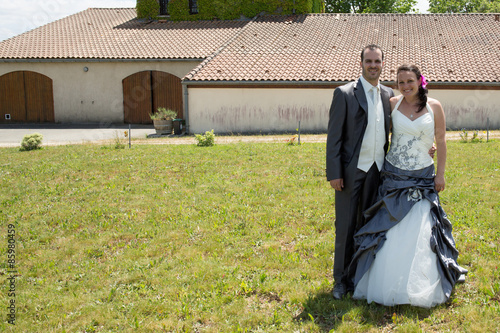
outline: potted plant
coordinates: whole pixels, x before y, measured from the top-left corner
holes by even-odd
[[[177,116],[177,112],[173,110],[162,107],[158,107],[157,111],[151,114],[150,113],[150,117],[153,121],[154,127],[157,134],[161,135],[172,134],[172,127],[173,121]]]

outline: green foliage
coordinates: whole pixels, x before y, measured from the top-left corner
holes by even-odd
[[[324,1],[320,0],[313,0],[312,3],[312,8],[311,12],[314,13],[324,13],[325,9],[325,5]]]
[[[198,7],[199,13],[195,14],[190,14],[188,0],[170,0],[169,7],[170,19],[175,21],[196,20],[210,20],[215,19],[226,20],[237,19],[243,16],[248,18],[252,18],[262,12],[269,14],[281,14],[286,15],[291,14],[295,11],[296,14],[315,12],[322,12],[324,8],[322,0],[229,0],[198,0]]]
[[[298,135],[295,135],[293,136],[289,139],[287,141],[287,145],[293,146],[295,145],[299,145],[298,140]]]
[[[246,17],[250,18],[254,17],[260,13],[263,12],[269,13],[273,13],[275,11],[275,7],[274,6],[276,5],[274,1],[260,0],[256,0],[254,1],[242,1],[241,6],[241,14]]]
[[[206,131],[204,135],[198,134],[195,135],[195,138],[197,142],[197,146],[204,146],[202,147],[210,146],[214,146],[215,136],[213,128],[211,131]]]
[[[500,12],[500,0],[429,0],[429,12],[434,13],[476,13],[474,12],[488,13],[486,12],[495,13]]]
[[[170,16],[170,18],[175,18],[180,21],[185,21],[189,19],[189,10],[188,1],[186,0],[171,0],[168,5],[168,12]]]
[[[115,149],[123,149],[125,148],[125,144],[122,141],[122,139],[118,131],[115,131],[114,146]],[[125,131],[123,132],[125,140],[128,136],[128,131]]]
[[[392,13],[410,13],[415,12],[417,11],[415,7],[419,1],[415,0],[396,0],[394,4],[393,11],[389,12]]]
[[[331,13],[405,13],[414,12],[417,1],[415,0],[364,0],[360,1],[352,0],[348,1],[338,0],[325,0],[325,11]]]
[[[500,13],[500,1],[498,0],[480,0],[479,4],[478,5],[475,9],[476,12],[481,13]]]
[[[41,149],[40,145],[41,145],[43,137],[43,135],[39,133],[32,133],[34,134],[25,135],[22,140],[20,150],[23,151],[28,151],[32,150]]]
[[[460,131],[459,134],[461,139],[460,141],[464,143],[471,142],[471,143],[475,143],[482,142],[483,138],[483,137],[479,135],[479,131],[477,130],[472,131],[472,134],[470,138],[469,135],[469,131],[465,129],[462,129],[461,133]]]
[[[172,120],[176,118],[177,116],[177,112],[171,109],[167,109],[164,107],[158,107],[157,111],[154,113],[150,114],[150,118],[153,120]]]
[[[136,7],[137,17],[140,19],[154,19],[159,15],[160,5],[159,7],[159,2],[156,0],[137,0]]]

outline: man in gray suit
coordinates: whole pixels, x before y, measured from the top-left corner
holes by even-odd
[[[362,76],[357,80],[335,89],[331,106],[328,128],[326,159],[326,171],[327,179],[335,190],[336,234],[333,272],[335,283],[333,293],[334,299],[340,299],[353,289],[352,280],[347,273],[347,268],[355,251],[353,236],[365,223],[362,213],[375,202],[379,183],[379,173],[382,167],[388,146],[388,138],[390,127],[390,104],[389,99],[394,96],[392,89],[379,84],[379,79],[384,63],[384,55],[379,46],[371,44],[365,47],[361,53],[361,60]]]

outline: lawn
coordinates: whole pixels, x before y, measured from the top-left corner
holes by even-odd
[[[336,301],[331,297],[334,235],[334,194],[325,179],[325,143],[306,143],[299,146],[283,142],[217,144],[212,147],[197,147],[193,145],[132,145],[131,149],[115,149],[113,145],[80,145],[45,147],[41,150],[22,152],[15,148],[0,149],[0,175],[2,190],[0,194],[0,274],[3,281],[0,291],[1,317],[0,330],[7,332],[327,332],[331,330],[342,332],[498,332],[500,328],[500,272],[499,268],[500,226],[500,142],[464,143],[448,142],[447,189],[441,195],[442,204],[454,226],[454,235],[460,254],[459,263],[470,271],[466,283],[457,287],[449,302],[429,310],[405,306],[387,307],[349,299]],[[10,305],[15,304],[16,317],[8,317]],[[15,326],[6,321],[15,318]]]

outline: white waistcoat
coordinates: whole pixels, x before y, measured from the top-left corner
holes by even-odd
[[[375,162],[379,171],[382,168],[385,156],[384,152],[385,138],[385,131],[383,107],[380,92],[376,93],[375,103],[368,96],[370,92],[366,92],[368,104],[368,123],[364,135],[360,151],[357,169],[367,172]]]

